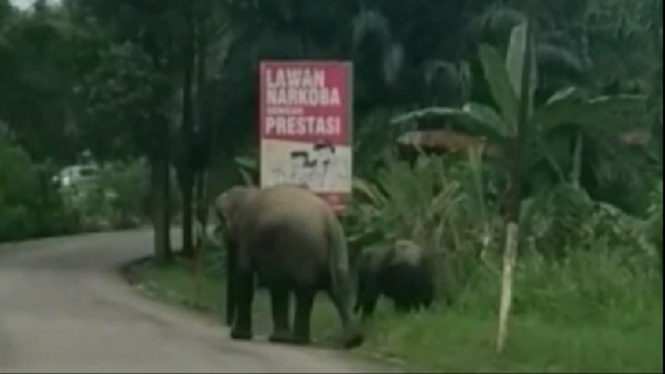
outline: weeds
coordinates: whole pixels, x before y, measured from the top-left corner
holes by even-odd
[[[487,199],[486,186],[492,182],[479,166],[480,162],[473,156],[468,160],[420,156],[411,169],[404,161],[393,161],[377,174],[374,182],[356,181],[357,202],[348,219],[351,240],[357,243],[371,242],[378,237],[406,236],[444,254],[438,262],[437,282],[440,292],[452,293],[455,305],[399,320],[391,317],[378,321],[374,329],[376,345],[413,361],[427,363],[429,368],[478,371],[488,370],[545,371],[662,370],[662,353],[651,345],[662,346],[662,285],[661,281],[662,231],[662,193],[657,190],[649,219],[632,217],[609,205],[594,201],[580,188],[567,184],[561,184],[532,196],[526,203],[521,220],[524,245],[515,272],[514,307],[515,331],[509,351],[501,359],[491,356],[491,339],[499,295],[500,275],[500,219],[495,204]],[[636,353],[644,349],[649,353],[649,357],[631,358],[622,352]],[[485,354],[488,366],[470,365]],[[604,354],[612,354],[614,359],[598,362]],[[548,350],[546,343],[553,345],[549,352],[537,353],[535,348]],[[565,339],[575,342],[566,346]]]
[[[97,183],[79,191],[74,195],[65,194],[50,180],[56,169],[43,165],[35,164],[23,149],[0,138],[0,242],[83,232],[135,227],[145,216],[145,200],[147,196],[147,169],[141,161],[104,167]]]
[[[527,201],[521,219],[524,245],[515,270],[514,302],[511,336],[505,351],[498,357],[494,352],[495,315],[499,298],[501,221],[495,201],[490,198],[494,181],[474,152],[469,159],[421,156],[412,164],[387,156],[383,162],[385,166],[371,179],[355,179],[354,201],[344,221],[353,251],[370,244],[399,237],[411,238],[436,255],[438,297],[453,297],[452,307],[439,302],[430,311],[401,316],[395,315],[389,302],[380,303],[375,319],[367,325],[369,340],[364,349],[403,359],[415,365],[414,370],[476,372],[647,372],[662,371],[662,284],[658,238],[662,241],[662,186],[654,192],[654,205],[646,219],[629,216],[611,206],[594,201],[582,190],[572,185],[562,184],[533,196]],[[222,315],[225,251],[208,241],[204,266],[205,275],[199,300],[189,302]],[[146,270],[143,274],[165,289],[189,293],[195,278],[188,266],[179,265],[171,268]],[[318,340],[326,342],[336,335],[337,317],[329,301],[320,297],[314,310],[312,330]],[[258,328],[267,333],[272,328],[266,292],[258,291],[254,315]]]

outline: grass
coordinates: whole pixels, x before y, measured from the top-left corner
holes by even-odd
[[[389,353],[399,355],[410,362],[418,363],[420,368],[427,370],[466,372],[661,372],[663,367],[662,354],[662,324],[636,331],[624,331],[596,326],[557,326],[534,319],[518,317],[512,320],[510,342],[505,352],[498,358],[493,352],[494,321],[468,317],[457,314],[438,314],[429,313],[410,317],[399,323],[387,320],[378,323],[375,327],[375,344]]]
[[[388,305],[380,305],[375,319],[368,326],[368,341],[358,352],[372,353],[405,361],[416,371],[474,372],[663,372],[663,325],[662,310],[648,313],[639,323],[625,324],[592,323],[584,324],[558,323],[527,315],[515,315],[511,322],[511,335],[507,350],[498,358],[494,353],[494,328],[493,311],[474,313],[434,310],[402,317],[394,315]],[[185,301],[203,311],[219,316],[221,325],[223,319],[224,287],[223,279],[207,278],[203,280],[201,292],[196,300],[184,295],[191,295],[194,288],[194,277],[183,261],[167,267],[157,267],[147,264],[138,268],[138,275],[160,299],[180,303]],[[317,300],[312,319],[312,331],[317,344],[330,345],[339,334],[339,322],[329,300],[322,294]],[[268,336],[271,326],[267,291],[259,290],[256,295],[253,312],[256,335]]]
[[[157,267],[150,263],[142,265],[137,269],[139,277],[156,297],[168,302],[180,304],[201,311],[219,316],[220,323],[225,323],[225,282],[223,278],[215,277],[203,277],[198,297],[192,297],[196,285],[195,278],[191,269],[184,260],[179,259],[175,264],[163,267]],[[333,345],[341,330],[335,311],[325,294],[318,294],[312,319],[313,338],[317,344],[328,345]],[[267,290],[260,289],[255,292],[253,308],[254,335],[267,336],[270,332],[272,327],[270,313],[269,296]],[[292,312],[294,307],[292,302]]]

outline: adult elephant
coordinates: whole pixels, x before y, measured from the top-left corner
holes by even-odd
[[[350,308],[351,286],[349,280],[349,263],[344,231],[334,212],[328,204],[311,192],[296,186],[281,185],[261,189],[254,187],[233,187],[220,195],[215,202],[216,211],[221,223],[227,249],[227,324],[232,325],[231,338],[247,340],[252,338],[252,324],[251,309],[254,292],[254,280],[257,275],[260,284],[269,289],[274,329],[269,339],[272,342],[283,342],[306,344],[310,342],[310,318],[316,292],[326,290],[335,306],[340,317],[343,329],[343,345],[348,348],[362,344],[363,336],[353,319]],[[295,293],[296,303],[294,328],[292,332],[289,321],[289,302],[291,293]]]
[[[380,295],[384,295],[393,301],[397,311],[406,312],[419,309],[422,307],[427,308],[432,304],[434,297],[434,278],[432,260],[422,247],[409,240],[400,239],[387,245],[383,244],[364,248],[358,256],[356,263],[358,278],[357,297],[354,312],[362,311],[362,318],[366,319],[372,316],[377,302]]]

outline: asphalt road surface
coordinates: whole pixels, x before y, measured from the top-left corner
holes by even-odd
[[[270,344],[261,336],[250,342],[230,341],[227,329],[215,321],[146,299],[124,282],[117,269],[122,264],[150,253],[152,238],[150,230],[140,230],[40,240],[0,246],[0,372],[152,372],[209,372],[251,372],[255,373],[286,372],[326,372],[331,373],[386,372],[385,368],[355,361],[341,352],[312,348]]]

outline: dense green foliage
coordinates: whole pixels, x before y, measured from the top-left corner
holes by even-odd
[[[23,149],[0,138],[0,213],[0,242],[115,228],[125,228],[134,227],[142,222],[145,216],[147,195],[146,167],[140,162],[103,168],[100,174],[98,183],[74,195],[66,194],[51,180],[57,169],[45,164],[35,164]],[[113,191],[111,196],[108,191]]]
[[[54,188],[49,187],[49,177],[33,163],[30,157],[23,149],[9,144],[6,140],[0,139],[0,212],[0,242],[19,239],[72,232],[74,228],[68,225],[69,218],[64,210]]]

